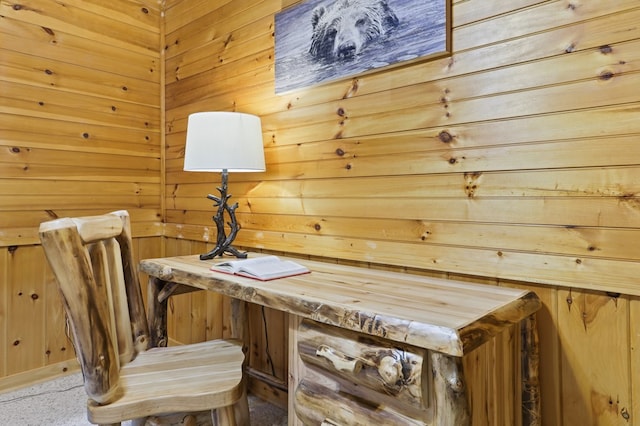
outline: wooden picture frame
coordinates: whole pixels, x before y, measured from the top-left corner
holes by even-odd
[[[275,93],[279,94],[398,65],[451,54],[451,0],[306,0],[277,13],[275,17]]]

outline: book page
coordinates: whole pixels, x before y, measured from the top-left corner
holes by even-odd
[[[231,260],[226,261],[218,263],[212,266],[211,270],[218,270],[224,272],[232,273],[236,273],[246,266],[269,263],[272,262],[280,262],[279,257],[270,255],[272,256],[263,256],[249,259]]]
[[[294,262],[277,260],[278,261],[273,261],[260,263],[246,264],[241,265],[237,273],[241,275],[243,274],[247,274],[257,278],[265,280],[282,277],[296,275],[308,272],[307,268]]]
[[[212,266],[211,270],[244,276],[261,280],[268,280],[311,272],[305,267],[295,262],[287,260],[284,261],[276,256],[270,255],[250,259],[232,260],[218,263]]]

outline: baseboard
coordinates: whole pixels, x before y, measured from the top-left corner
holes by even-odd
[[[22,388],[80,371],[79,363],[74,359],[69,360],[20,373],[0,378],[0,393],[3,393]]]

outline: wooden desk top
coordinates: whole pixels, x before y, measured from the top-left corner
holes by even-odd
[[[264,282],[208,270],[210,266],[221,259],[202,261],[196,255],[142,260],[140,264],[140,271],[164,281],[173,282],[215,292],[340,327],[457,356],[466,354],[509,326],[520,321],[538,310],[541,304],[535,293],[524,290],[462,282],[323,262],[291,259],[308,267],[312,272],[308,274]]]

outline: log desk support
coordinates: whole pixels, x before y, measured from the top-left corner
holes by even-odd
[[[313,261],[295,260],[309,267],[311,274],[264,282],[210,271],[209,266],[216,261],[200,261],[197,256],[178,257],[143,260],[139,269],[150,276],[148,313],[153,345],[166,345],[166,300],[173,293],[201,289],[217,292],[231,297],[233,302],[232,334],[241,338],[245,336],[244,305],[249,302],[294,314],[298,326],[291,330],[290,351],[295,357],[291,365],[302,362],[303,377],[296,378],[289,393],[290,407],[304,424],[343,425],[366,424],[461,426],[472,424],[462,368],[462,356],[483,344],[513,324],[520,323],[522,334],[522,379],[523,425],[538,425],[540,421],[537,336],[534,313],[541,305],[534,292],[501,287],[473,284],[421,276]],[[299,421],[289,412],[289,424],[295,424]]]

